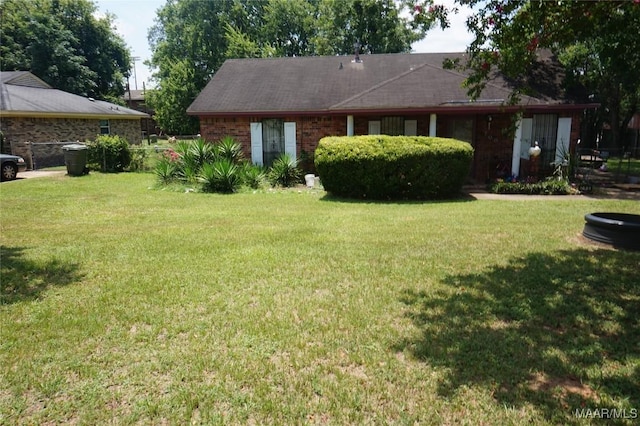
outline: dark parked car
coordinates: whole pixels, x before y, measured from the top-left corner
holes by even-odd
[[[0,176],[1,180],[12,180],[16,179],[18,171],[22,172],[26,169],[26,165],[25,161],[22,157],[13,155],[4,154],[0,154],[0,163],[1,161]]]

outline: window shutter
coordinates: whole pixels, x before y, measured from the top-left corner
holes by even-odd
[[[407,136],[417,136],[417,120],[405,120],[404,123],[404,135]]]
[[[371,135],[379,135],[381,132],[381,122],[379,121],[369,121],[368,126],[368,134]]]
[[[254,164],[261,166],[263,165],[263,157],[262,134],[262,123],[256,122],[250,123],[251,137],[251,159]]]
[[[533,145],[532,139],[533,135],[533,118],[525,118],[521,120],[521,133],[520,154],[520,158],[529,159],[529,150]]]
[[[558,124],[556,144],[556,153],[555,162],[561,162],[565,159],[569,160],[567,156],[569,152],[570,141],[571,127],[571,117],[563,117],[558,119]]]
[[[296,122],[285,122],[284,125],[285,150],[285,153],[289,155],[293,160],[296,160]]]

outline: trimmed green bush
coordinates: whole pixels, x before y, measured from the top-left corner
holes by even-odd
[[[100,135],[93,141],[87,141],[88,151],[88,157],[87,161],[89,169],[105,172],[121,172],[130,166],[131,158],[131,154],[128,141],[120,136]]]
[[[516,194],[539,195],[569,195],[579,193],[576,189],[572,187],[568,181],[563,179],[552,179],[534,183],[520,182],[497,182],[490,185],[489,190],[494,193],[501,194]]]
[[[389,199],[433,199],[457,196],[469,173],[473,155],[473,148],[468,143],[452,139],[429,137],[370,135],[350,137],[328,137],[321,139],[315,153],[315,165],[325,190],[335,195],[356,198]]]

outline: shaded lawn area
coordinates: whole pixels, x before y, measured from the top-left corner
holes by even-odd
[[[66,423],[347,424],[377,423],[472,424],[584,424],[574,415],[576,409],[599,408],[622,410],[630,417],[640,404],[640,253],[616,251],[586,243],[580,236],[584,214],[596,211],[640,212],[637,201],[593,200],[455,201],[415,203],[376,203],[336,200],[319,191],[302,190],[213,195],[153,190],[153,176],[144,174],[92,175],[78,178],[60,177],[7,182],[0,187],[0,277],[0,424]],[[619,418],[615,422],[633,424],[634,418]]]

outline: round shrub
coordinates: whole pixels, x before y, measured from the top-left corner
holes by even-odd
[[[350,137],[328,137],[321,139],[315,153],[315,165],[325,190],[335,195],[354,198],[391,199],[430,199],[451,197],[458,194],[468,175],[473,157],[473,148],[468,143],[452,139],[429,137],[371,135]]]

